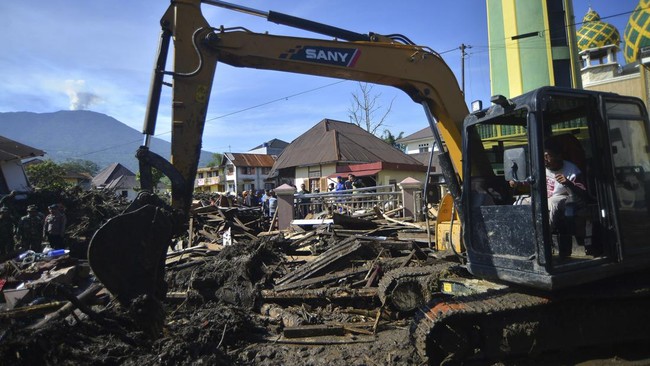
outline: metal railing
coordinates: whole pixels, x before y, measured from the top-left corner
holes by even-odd
[[[298,219],[305,218],[308,214],[317,215],[323,212],[335,212],[345,214],[352,215],[356,212],[372,211],[375,206],[379,206],[382,210],[386,211],[396,209],[402,206],[402,192],[393,185],[388,185],[384,186],[379,186],[347,190],[336,191],[306,194],[294,194],[294,217]]]

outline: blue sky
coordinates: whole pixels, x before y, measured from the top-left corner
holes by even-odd
[[[160,31],[159,20],[170,2],[163,0],[90,0],[46,0],[0,1],[0,43],[3,49],[0,58],[0,112],[28,111],[41,113],[72,109],[87,109],[109,115],[138,130],[142,127],[151,75]],[[270,139],[277,138],[290,142],[324,118],[347,121],[353,93],[358,92],[357,82],[279,72],[235,68],[220,63],[217,69],[203,141],[204,149],[216,152],[244,152]],[[441,54],[460,80],[461,65],[460,44],[471,45],[465,65],[466,101],[482,99],[486,105],[490,94],[485,0],[377,1],[312,0],[300,2],[285,0],[229,0],[229,2],[264,11],[273,10],[362,33],[403,34],[418,44],[428,46]],[[379,104],[387,107],[392,101],[393,105],[384,126],[396,135],[401,131],[407,135],[427,126],[422,109],[399,90],[375,85],[372,93],[379,96]],[[214,26],[243,26],[253,31],[285,35],[319,38],[327,37],[268,22],[262,18],[203,4],[205,18]],[[603,17],[633,11],[638,0],[573,0],[576,22],[580,22],[590,5]],[[170,106],[168,98],[161,105],[156,133],[159,138],[170,140]],[[604,19],[618,27],[622,37],[629,15]],[[625,62],[620,54],[619,62]]]

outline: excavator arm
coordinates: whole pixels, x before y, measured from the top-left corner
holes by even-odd
[[[157,67],[154,79],[168,73],[173,77],[172,124],[172,146],[171,163],[188,182],[194,180],[200,151],[202,134],[217,63],[225,63],[233,66],[291,72],[366,82],[391,86],[401,89],[417,103],[421,103],[437,122],[441,137],[445,142],[456,173],[460,174],[461,150],[461,128],[468,111],[454,74],[438,54],[421,46],[399,43],[387,37],[373,34],[366,36],[367,41],[342,41],[278,36],[241,30],[213,29],[204,18],[198,1],[174,1],[160,22],[163,26],[161,51],[167,43],[164,38],[170,36],[174,39],[174,71],[167,73]],[[193,184],[187,184],[184,190],[173,195],[173,207],[185,211],[189,208]],[[152,132],[151,122],[156,116],[148,116],[145,131]],[[152,88],[151,105],[156,103],[155,95],[159,90]],[[208,1],[212,4],[224,4],[217,1]],[[166,50],[160,55],[166,57]],[[359,34],[355,39],[362,38]]]
[[[89,261],[97,277],[123,302],[129,302],[140,294],[149,294],[158,298],[164,291],[161,275],[164,264],[163,254],[174,236],[182,232],[190,207],[209,101],[216,67],[219,62],[238,67],[256,68],[352,80],[392,86],[402,90],[415,102],[422,105],[439,147],[444,139],[447,150],[440,159],[445,178],[455,199],[460,198],[461,146],[461,126],[468,111],[455,76],[439,55],[427,48],[415,45],[403,36],[364,35],[277,13],[263,13],[215,0],[173,0],[161,21],[162,30],[159,50],[152,82],[144,128],[145,142],[138,152],[143,189],[151,192],[151,166],[160,170],[172,180],[172,208],[166,208],[149,195],[137,199],[124,214],[112,219],[95,234],[89,249]],[[254,33],[240,28],[234,29],[214,28],[203,18],[201,2],[265,16],[271,20],[335,36],[337,40],[300,38]],[[172,149],[170,162],[148,150],[149,140],[154,131],[165,76],[172,77]],[[133,254],[130,258],[144,258],[152,252],[157,261],[148,260],[151,267],[144,272],[140,261],[126,263],[115,256],[123,250]],[[173,71],[166,71],[168,51],[173,40]],[[126,226],[141,229],[137,235],[121,230]],[[142,279],[134,287],[133,275]],[[172,226],[162,235],[160,227]]]

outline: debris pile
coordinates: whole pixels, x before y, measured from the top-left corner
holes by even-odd
[[[440,278],[454,278],[468,276],[454,264],[453,257],[440,261],[429,248],[427,231],[417,224],[392,218],[378,210],[356,217],[333,217],[334,224],[302,227],[293,225],[288,231],[270,230],[269,221],[258,209],[196,204],[187,236],[168,252],[165,263],[166,299],[162,302],[163,320],[160,333],[145,328],[135,320],[150,299],[137,298],[129,308],[124,307],[97,281],[84,258],[69,250],[56,256],[29,253],[6,260],[0,269],[4,309],[0,313],[0,358],[5,364],[20,365],[48,364],[65,365],[89,364],[152,365],[204,364],[273,365],[418,365],[424,362],[410,341],[412,318],[418,306],[440,291],[436,286]],[[113,213],[123,208],[121,203],[81,194],[67,203],[71,221],[68,234],[83,236]]]

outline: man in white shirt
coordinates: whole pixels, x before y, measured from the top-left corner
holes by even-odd
[[[564,215],[567,199],[572,196],[578,199],[583,196],[586,190],[581,171],[576,165],[569,161],[563,160],[559,149],[550,143],[545,146],[544,159],[544,163],[546,170],[546,182],[549,213],[551,229],[555,229],[559,219]]]
[[[570,161],[563,159],[560,146],[551,140],[545,142],[544,151],[544,160],[546,179],[547,196],[549,215],[549,223],[552,231],[560,230],[559,256],[569,256],[572,250],[571,237],[565,233],[567,227],[558,227],[566,217],[566,209],[567,201],[572,202],[577,202],[585,196],[586,190],[581,170],[575,164]],[[510,187],[516,187],[522,183],[514,181],[510,181]],[[523,202],[528,205],[529,200]]]

